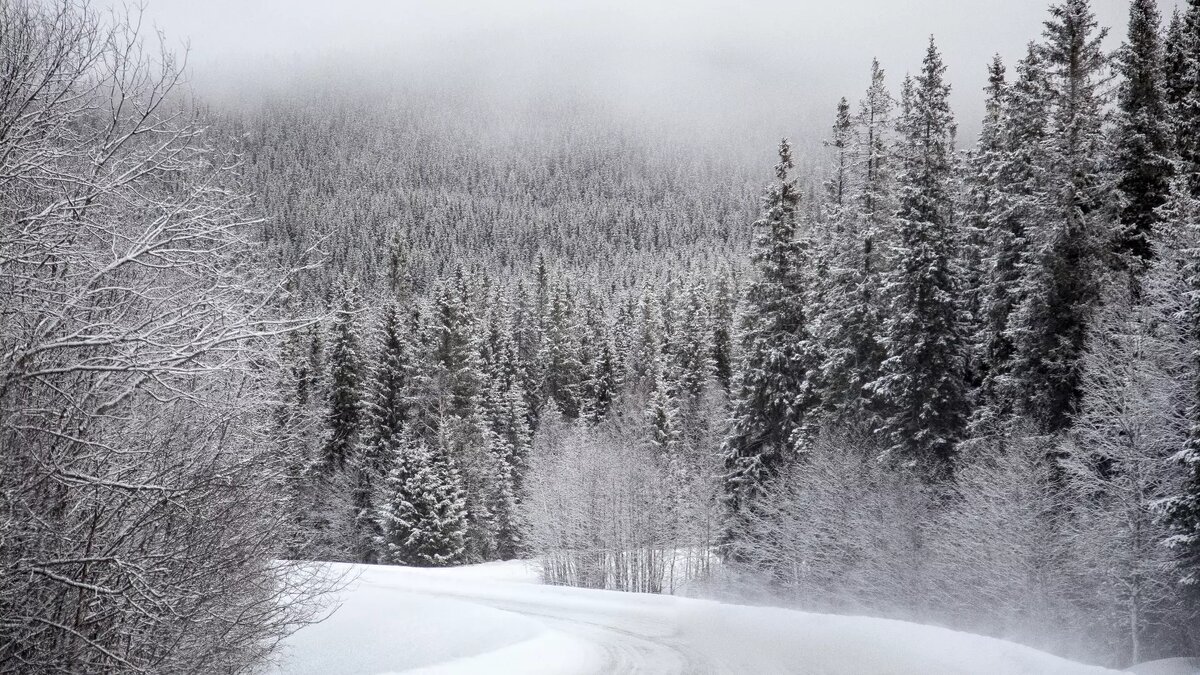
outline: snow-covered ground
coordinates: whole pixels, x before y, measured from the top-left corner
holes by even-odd
[[[289,639],[279,672],[300,675],[378,674],[409,671],[426,674],[471,673],[736,673],[889,674],[1016,673],[1095,674],[1116,672],[1071,662],[1021,645],[935,627],[881,619],[815,614],[776,608],[739,606],[695,599],[538,585],[535,571],[518,562],[433,570],[378,566],[348,566],[355,577],[340,593],[341,606],[324,622],[304,628]]]
[[[1136,675],[1200,675],[1200,658],[1179,657],[1153,661],[1140,664],[1131,668],[1130,671]]]

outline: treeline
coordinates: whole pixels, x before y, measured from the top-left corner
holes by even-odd
[[[1154,0],[1133,1],[1126,44],[1111,58],[1100,50],[1103,37],[1086,0],[1067,0],[1052,7],[1041,40],[1032,43],[1010,79],[999,57],[990,66],[986,117],[977,146],[958,155],[942,59],[931,41],[920,73],[903,79],[893,100],[880,67],[856,113],[844,99],[837,108],[826,191],[814,208],[802,209],[787,142],[781,146],[776,181],[766,192],[741,327],[742,358],[734,390],[733,428],[724,445],[724,557],[733,569],[752,572],[804,605],[942,622],[1020,640],[1080,658],[1118,665],[1197,651],[1200,574],[1200,399],[1200,290],[1197,206],[1200,195],[1200,1],[1173,16],[1164,32]]]
[[[345,287],[331,326],[295,333],[283,346],[288,367],[280,383],[279,428],[305,462],[295,467],[295,484],[308,508],[302,515],[304,537],[294,543],[294,556],[420,565],[446,565],[526,556],[565,534],[555,526],[604,495],[596,493],[580,501],[565,486],[570,476],[594,479],[577,462],[559,462],[568,446],[592,443],[591,433],[625,440],[613,447],[632,448],[625,464],[638,480],[660,474],[673,488],[655,495],[661,509],[682,509],[668,501],[715,505],[715,450],[722,434],[726,391],[733,373],[733,316],[737,293],[729,276],[683,279],[612,296],[607,289],[585,286],[541,264],[529,284],[496,285],[486,273],[461,271],[436,283],[430,298],[399,295],[378,308],[369,308],[355,289]],[[659,539],[678,538],[680,529],[659,524],[652,539],[638,538],[636,545],[654,550]],[[570,549],[598,556],[598,533],[590,531]],[[705,499],[682,500],[683,487],[708,491]],[[535,473],[538,489],[531,492],[526,479]],[[642,517],[662,515],[647,505]],[[660,580],[646,580],[645,589],[658,588]],[[529,520],[540,507],[537,524]]]

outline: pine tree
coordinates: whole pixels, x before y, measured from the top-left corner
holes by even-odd
[[[1118,177],[1118,188],[1123,198],[1119,229],[1114,243],[1120,263],[1134,275],[1140,274],[1151,257],[1151,236],[1159,217],[1157,213],[1166,200],[1169,188],[1171,143],[1163,85],[1163,59],[1159,36],[1160,18],[1155,0],[1135,0],[1131,3],[1128,38],[1118,54],[1117,66],[1122,78],[1118,92],[1118,112],[1116,130],[1116,145],[1113,160]]]
[[[361,447],[356,455],[353,503],[357,513],[355,538],[361,561],[374,562],[377,554],[373,547],[378,538],[374,501],[376,493],[388,470],[394,443],[412,427],[418,380],[416,357],[409,330],[395,304],[391,302],[384,307],[380,320],[376,366],[365,389],[362,413]]]
[[[885,354],[879,340],[882,321],[882,284],[884,236],[894,203],[890,140],[894,102],[885,85],[885,74],[877,61],[873,61],[870,86],[853,121],[850,157],[852,165],[845,185],[840,185],[844,205],[826,246],[828,279],[815,281],[822,303],[817,328],[826,358],[822,365],[823,397],[825,404],[841,423],[873,428],[876,409],[867,386],[878,378]],[[844,131],[840,112],[834,131],[835,141]]]
[[[979,238],[987,247],[978,318],[974,332],[981,380],[977,388],[971,427],[973,436],[1004,434],[1018,422],[1020,391],[1011,375],[1015,353],[1012,318],[1023,300],[1025,271],[1029,269],[1031,258],[1031,236],[1045,223],[1049,202],[1048,167],[1046,144],[1049,122],[1049,82],[1040,50],[1031,43],[1027,55],[1017,65],[1018,80],[1008,89],[999,123],[999,152],[981,167],[990,185],[990,200]]]
[[[892,131],[894,102],[885,85],[885,73],[876,59],[872,61],[871,83],[863,100],[856,120],[857,134],[856,160],[860,165],[859,170],[862,174],[862,185],[859,193],[856,218],[863,223],[865,255],[870,255],[876,234],[872,229],[884,226],[890,217],[894,202],[892,191],[892,173],[890,151],[890,135]]]
[[[314,324],[310,330],[308,345],[308,360],[304,372],[304,377],[297,380],[297,398],[304,403],[323,401],[328,397],[325,389],[326,367],[321,324]]]
[[[649,287],[644,287],[641,292],[636,309],[636,335],[631,348],[631,367],[634,383],[645,386],[654,376],[654,366],[657,358],[664,350],[667,329],[664,309],[657,293]]]
[[[576,310],[570,290],[564,286],[555,287],[549,307],[546,325],[543,361],[546,367],[544,396],[546,401],[552,401],[563,416],[571,420],[578,418],[580,411],[580,387],[583,379],[584,369],[580,359],[580,334],[577,323]]]
[[[329,397],[326,425],[328,432],[324,453],[325,466],[332,470],[343,470],[354,454],[362,419],[362,395],[364,368],[360,351],[357,317],[360,310],[360,301],[356,291],[348,286],[343,292],[339,309],[335,318],[329,353]]]
[[[1181,306],[1173,313],[1182,317],[1186,348],[1191,352],[1191,368],[1186,374],[1190,379],[1191,398],[1187,412],[1190,426],[1184,446],[1176,456],[1184,476],[1184,484],[1179,493],[1165,502],[1164,512],[1173,532],[1167,543],[1180,555],[1180,578],[1193,600],[1200,597],[1200,140],[1195,135],[1200,129],[1200,0],[1190,0],[1184,18],[1172,25],[1182,23],[1182,28],[1173,41],[1179,72],[1171,73],[1175,87],[1173,104],[1178,160],[1170,198],[1163,211],[1173,236],[1164,238],[1160,253],[1165,276],[1179,280],[1167,297],[1177,298]]]
[[[465,559],[474,562],[494,559],[499,553],[499,534],[516,530],[511,523],[516,496],[512,489],[512,477],[504,458],[510,450],[501,445],[489,423],[487,400],[491,383],[485,363],[485,338],[476,298],[487,297],[487,289],[474,282],[461,269],[438,290],[434,305],[432,350],[434,373],[435,405],[427,444],[438,452],[452,459],[461,472],[467,520]]]
[[[488,377],[489,385],[483,406],[490,430],[490,446],[496,471],[488,487],[487,504],[492,520],[495,556],[501,559],[511,559],[521,554],[523,543],[523,527],[519,519],[519,509],[522,498],[522,484],[527,469],[532,439],[526,395],[523,390],[520,358],[511,335],[512,321],[508,317],[508,303],[502,300],[497,303],[494,320],[496,333]]]
[[[1187,191],[1192,198],[1200,198],[1200,0],[1188,0],[1188,5],[1182,19],[1182,29],[1176,45],[1178,63],[1172,65],[1178,67],[1180,71],[1169,73],[1173,77],[1178,77],[1167,97],[1173,105],[1174,137],[1180,169],[1186,177]]]
[[[420,566],[445,566],[463,562],[465,557],[466,512],[464,491],[459,473],[452,458],[421,443],[394,438],[392,467],[385,481],[377,514],[379,530],[379,546],[387,563]]]
[[[1009,328],[1015,345],[1012,374],[1019,383],[1023,412],[1033,419],[1041,431],[1052,434],[1068,427],[1079,400],[1081,376],[1079,360],[1099,297],[1099,278],[1104,264],[1106,213],[1104,198],[1105,186],[1101,169],[1103,147],[1101,90],[1106,60],[1100,45],[1107,31],[1099,30],[1087,0],[1069,0],[1051,8],[1051,19],[1046,22],[1046,43],[1041,47],[1050,75],[1050,127],[1046,142],[1048,181],[1055,191],[1050,197],[1044,226],[1029,234],[1033,251],[1022,280],[1022,303]]]
[[[622,369],[616,348],[611,337],[602,333],[598,338],[597,351],[586,377],[584,388],[585,398],[582,416],[591,424],[596,424],[604,420],[611,413],[624,384]]]
[[[808,258],[808,246],[798,231],[799,192],[788,171],[793,168],[790,146],[785,139],[780,146],[776,173],[777,181],[767,188],[763,201],[763,214],[756,223],[756,249],[753,260],[758,275],[748,288],[741,340],[742,361],[738,377],[732,430],[724,445],[724,502],[731,515],[725,541],[734,540],[741,511],[752,508],[766,481],[805,449],[807,439],[814,431],[819,402],[817,380],[821,356],[809,331],[805,302],[804,274]]]
[[[513,338],[518,352],[522,388],[525,393],[531,428],[536,429],[543,403],[542,394],[545,387],[545,365],[541,358],[544,341],[543,320],[539,313],[534,299],[526,290],[523,282],[518,281],[513,304]]]
[[[388,256],[388,288],[392,296],[403,302],[408,300],[412,292],[412,280],[408,262],[409,251],[399,231],[395,231],[389,241]]]
[[[1181,169],[1173,182],[1172,194],[1164,212],[1169,233],[1162,240],[1154,272],[1165,288],[1161,296],[1167,304],[1162,313],[1180,318],[1183,348],[1191,359],[1183,375],[1189,379],[1186,415],[1189,426],[1183,446],[1174,457],[1182,475],[1182,487],[1161,505],[1166,521],[1172,531],[1167,543],[1179,555],[1179,578],[1191,598],[1200,598],[1200,199],[1188,193],[1193,178]],[[1181,161],[1180,169],[1187,167]]]
[[[988,68],[988,84],[985,90],[985,114],[978,143],[967,158],[963,200],[963,304],[968,334],[973,337],[981,336],[986,322],[984,308],[987,298],[989,255],[993,241],[988,237],[999,203],[998,175],[1003,155],[1002,121],[1010,89],[1006,81],[1006,69],[1000,56],[996,55]],[[985,347],[976,339],[969,351],[967,372],[969,382],[977,387],[986,376],[989,364]]]
[[[650,427],[652,445],[662,458],[669,458],[679,450],[680,438],[680,415],[675,394],[672,390],[670,368],[666,361],[665,355],[660,355],[654,366],[653,389],[646,414]]]
[[[715,376],[727,392],[732,384],[735,359],[733,334],[735,309],[737,302],[730,278],[728,274],[720,274],[717,280],[712,303],[713,310],[712,329],[712,353],[711,357]]]
[[[697,400],[714,375],[714,365],[712,361],[711,326],[710,312],[703,286],[699,284],[692,284],[685,288],[680,298],[682,306],[674,355],[679,376],[680,395],[691,400]]]
[[[452,283],[444,284],[437,294],[434,305],[433,329],[434,333],[434,360],[438,367],[439,388],[446,400],[445,412],[464,419],[476,413],[483,386],[483,367],[474,312],[466,298],[468,292],[465,276],[459,269]]]
[[[931,39],[920,74],[906,91],[904,110],[898,126],[900,136],[899,207],[896,224],[898,239],[885,290],[890,305],[885,330],[888,357],[883,366],[883,375],[872,387],[886,403],[883,430],[896,461],[918,464],[935,477],[948,474],[956,442],[961,438],[968,411],[964,378],[965,346],[957,297],[960,281],[954,247],[957,237],[953,227],[949,189],[954,124],[948,101],[950,87],[944,80],[945,67]]]
[[[1163,89],[1164,103],[1168,113],[1167,121],[1172,131],[1172,142],[1176,141],[1179,134],[1179,125],[1181,120],[1180,107],[1187,90],[1188,48],[1189,39],[1185,32],[1183,16],[1177,7],[1173,12],[1163,42]]]
[[[854,122],[851,115],[849,102],[844,96],[838,103],[831,139],[826,143],[833,151],[833,170],[825,185],[825,214],[826,228],[831,229],[836,233],[840,233],[843,226],[844,213],[850,201],[852,184],[852,161]]]
[[[412,421],[414,388],[417,379],[418,359],[410,328],[395,303],[387,303],[382,311],[378,333],[378,347],[376,365],[369,384],[367,403],[365,407],[365,441],[382,449],[391,447],[391,439],[404,433]]]

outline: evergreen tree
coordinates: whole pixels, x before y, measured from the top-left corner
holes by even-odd
[[[805,302],[804,274],[808,256],[807,242],[798,235],[799,192],[788,171],[793,168],[790,146],[785,139],[780,146],[775,182],[765,192],[762,217],[756,222],[756,250],[753,259],[758,275],[747,291],[745,312],[742,319],[741,360],[731,432],[724,445],[724,501],[732,517],[725,535],[727,543],[736,538],[738,517],[743,510],[752,508],[766,481],[803,451],[816,423],[816,409],[819,404],[817,380],[821,356],[809,331]]]
[[[1171,128],[1173,144],[1178,139],[1181,119],[1181,104],[1187,90],[1187,81],[1189,38],[1186,34],[1183,16],[1177,7],[1173,12],[1163,42],[1163,91],[1164,103],[1168,113],[1167,121]]]
[[[1167,544],[1178,553],[1180,560],[1179,579],[1192,599],[1200,598],[1200,200],[1189,194],[1190,177],[1181,171],[1173,182],[1172,195],[1164,211],[1170,235],[1163,237],[1155,270],[1164,287],[1161,296],[1168,304],[1162,312],[1168,316],[1180,316],[1183,347],[1189,358],[1189,367],[1183,374],[1188,380],[1190,398],[1186,402],[1186,414],[1189,425],[1183,446],[1174,457],[1183,475],[1183,484],[1178,494],[1166,499],[1162,505],[1165,519],[1172,531]]]
[[[1186,177],[1185,185],[1191,198],[1200,198],[1200,0],[1188,0],[1187,7],[1182,19],[1182,29],[1176,45],[1177,72],[1169,73],[1173,77],[1179,77],[1168,97],[1173,105],[1174,137],[1180,169]]]
[[[713,332],[710,325],[711,321],[703,286],[699,284],[692,284],[685,289],[680,298],[682,306],[674,354],[678,372],[680,396],[694,401],[698,399],[706,386],[714,375],[711,338]]]
[[[578,418],[580,411],[580,387],[583,379],[584,369],[580,359],[581,345],[574,303],[569,289],[564,286],[555,288],[550,304],[546,324],[543,361],[546,365],[544,397],[548,401],[552,401],[563,416],[571,420]]]
[[[1160,17],[1155,0],[1135,0],[1131,3],[1128,38],[1118,54],[1117,65],[1122,78],[1118,92],[1118,108],[1115,150],[1113,160],[1118,177],[1118,188],[1123,198],[1119,230],[1116,234],[1115,247],[1120,263],[1134,274],[1141,272],[1151,256],[1151,236],[1159,217],[1157,213],[1166,200],[1169,188],[1171,142],[1163,84],[1162,50],[1159,37]]]
[[[886,403],[883,430],[896,460],[921,466],[935,476],[948,474],[955,444],[961,437],[968,410],[964,380],[965,352],[957,294],[960,282],[954,247],[957,237],[953,226],[949,188],[954,124],[948,101],[950,87],[944,80],[945,67],[931,39],[920,74],[906,91],[904,110],[899,123],[899,209],[896,222],[898,239],[885,290],[890,305],[885,327],[888,357],[883,366],[883,375],[872,387]]]
[[[1004,150],[1002,124],[1009,87],[1006,81],[1006,68],[998,54],[988,66],[988,84],[985,90],[985,114],[978,143],[967,158],[963,200],[963,305],[970,337],[974,338],[984,334],[989,259],[989,255],[993,241],[989,237],[992,222],[995,218],[999,202],[998,170],[1001,165]],[[968,382],[977,387],[986,376],[989,362],[984,344],[977,340],[970,347],[968,363]]]
[[[380,321],[376,366],[364,394],[365,401],[362,410],[361,448],[358,453],[354,473],[353,503],[357,514],[355,539],[361,561],[374,562],[377,552],[373,549],[378,536],[374,502],[376,493],[388,471],[395,441],[408,431],[413,421],[413,411],[418,381],[416,357],[408,329],[394,302],[384,306]]]
[[[729,275],[721,274],[717,278],[712,305],[713,309],[712,332],[712,359],[714,374],[727,392],[731,387],[735,362],[733,333],[735,312],[737,302]]]
[[[1160,252],[1165,276],[1179,280],[1167,297],[1177,298],[1180,305],[1174,313],[1182,317],[1186,348],[1191,354],[1191,367],[1186,374],[1190,379],[1191,399],[1187,410],[1190,426],[1184,446],[1176,457],[1185,477],[1181,492],[1163,503],[1166,519],[1172,530],[1168,543],[1180,555],[1180,577],[1192,601],[1200,597],[1200,140],[1195,135],[1200,129],[1200,0],[1189,0],[1185,16],[1172,22],[1173,39],[1169,41],[1169,53],[1177,57],[1177,62],[1168,61],[1168,68],[1176,68],[1170,75],[1174,88],[1168,99],[1173,104],[1178,160],[1170,198],[1164,212],[1172,236],[1164,238]]]
[[[817,328],[826,357],[822,365],[823,397],[825,404],[840,422],[870,429],[874,426],[875,407],[867,386],[878,378],[885,354],[879,340],[882,321],[882,284],[884,236],[894,203],[890,140],[894,102],[885,85],[885,74],[877,61],[873,61],[870,86],[853,121],[853,136],[850,157],[853,163],[845,185],[840,186],[844,205],[827,245],[828,280],[816,284],[825,288],[817,294],[824,300]],[[834,131],[835,141],[844,131],[840,112]]]
[[[621,365],[613,340],[606,334],[601,334],[595,355],[586,378],[584,389],[585,393],[585,403],[583,407],[583,416],[590,424],[595,424],[607,418],[614,406],[624,384]]]
[[[491,514],[496,558],[507,559],[517,557],[522,550],[523,541],[522,534],[523,527],[519,521],[519,508],[522,498],[522,483],[527,469],[532,436],[526,395],[523,390],[520,358],[511,336],[511,321],[504,318],[508,314],[507,303],[501,300],[496,311],[495,327],[497,332],[492,362],[489,367],[489,387],[483,405],[490,429],[490,446],[494,459],[496,471],[488,488],[488,508]]]
[[[861,104],[856,123],[857,138],[856,157],[862,177],[862,185],[858,195],[857,217],[866,229],[864,233],[864,255],[870,256],[877,233],[871,229],[884,227],[894,206],[890,149],[894,102],[885,84],[885,73],[876,59],[872,61],[871,83]]]
[[[378,335],[379,342],[375,369],[370,381],[365,409],[365,441],[381,450],[391,447],[391,439],[404,433],[412,421],[414,390],[417,379],[418,359],[410,328],[396,304],[388,302],[382,311]]]
[[[446,566],[463,562],[465,555],[466,508],[464,491],[459,473],[452,458],[421,443],[394,438],[391,468],[384,483],[377,518],[380,533],[379,546],[386,562],[417,566]]]
[[[542,394],[545,387],[545,365],[541,358],[544,341],[543,318],[539,315],[535,300],[527,291],[523,282],[518,281],[515,293],[513,313],[513,338],[518,352],[522,388],[525,393],[531,428],[536,428],[543,403]]]
[[[362,411],[362,394],[364,370],[360,348],[357,318],[360,308],[360,301],[356,291],[348,286],[343,292],[340,305],[335,318],[329,353],[329,393],[326,423],[328,434],[324,452],[325,466],[332,470],[344,469],[353,456],[360,430]]]
[[[981,171],[989,177],[990,197],[986,217],[977,224],[983,229],[978,238],[987,245],[978,318],[975,325],[975,340],[981,380],[977,388],[971,427],[973,436],[1004,434],[1018,421],[1020,391],[1011,375],[1015,352],[1011,318],[1023,301],[1024,275],[1031,262],[1031,238],[1044,223],[1049,203],[1048,164],[1046,148],[1049,120],[1049,82],[1040,50],[1031,43],[1027,55],[1017,65],[1018,78],[1006,95],[999,123],[999,153],[985,161]]]
[[[1069,0],[1051,8],[1051,19],[1046,22],[1046,43],[1041,47],[1050,77],[1050,126],[1046,146],[1049,185],[1053,186],[1044,226],[1030,234],[1033,252],[1022,282],[1023,301],[1010,327],[1015,346],[1012,375],[1018,380],[1025,413],[1035,420],[1042,432],[1058,432],[1068,427],[1079,398],[1081,377],[1079,359],[1099,296],[1099,283],[1106,247],[1105,185],[1101,171],[1103,143],[1101,91],[1107,61],[1100,47],[1106,31],[1099,30],[1087,0]]]
[[[442,286],[436,297],[433,310],[434,351],[433,357],[438,369],[438,385],[446,401],[445,412],[460,418],[467,418],[475,413],[483,390],[483,366],[474,310],[467,300],[468,291],[465,276],[460,269],[452,282]]]
[[[826,143],[833,150],[833,171],[825,186],[825,219],[827,228],[831,228],[836,233],[840,233],[845,210],[850,200],[852,183],[852,162],[854,123],[851,115],[849,102],[844,96],[838,103],[831,139]]]
[[[308,345],[308,360],[302,377],[297,380],[297,399],[305,403],[323,401],[328,397],[325,388],[325,380],[326,366],[324,354],[324,344],[322,338],[322,329],[320,324],[313,324],[310,330]]]
[[[680,440],[680,416],[675,395],[671,389],[669,367],[663,355],[655,363],[654,370],[653,389],[646,414],[650,425],[651,443],[661,457],[668,458],[678,451]]]

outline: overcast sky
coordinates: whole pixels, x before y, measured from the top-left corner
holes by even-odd
[[[1010,64],[1023,53],[1026,42],[1040,35],[1048,0],[214,0],[147,0],[147,15],[174,46],[189,41],[192,79],[202,93],[248,74],[280,79],[321,61],[351,70],[354,63],[388,63],[379,76],[404,81],[468,83],[482,92],[516,98],[554,96],[566,91],[583,91],[634,115],[681,120],[681,124],[752,127],[768,136],[818,133],[829,124],[837,98],[844,95],[856,102],[867,83],[871,57],[879,57],[895,90],[903,73],[918,69],[928,36],[934,35],[944,54],[954,88],[954,103],[964,135],[974,134],[982,109],[980,92],[991,55],[999,52]],[[1128,0],[1093,0],[1100,23],[1113,28],[1108,47],[1115,48],[1124,37]],[[1161,0],[1165,17],[1176,3]]]

